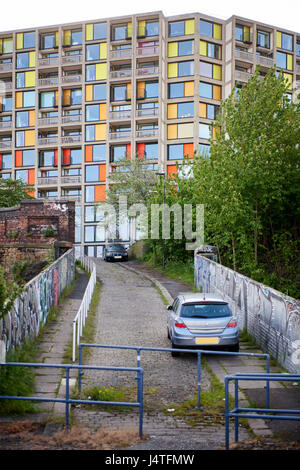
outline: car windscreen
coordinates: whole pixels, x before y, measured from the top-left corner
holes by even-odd
[[[181,317],[198,318],[211,318],[228,317],[232,315],[229,305],[226,303],[213,303],[209,303],[189,304],[183,304],[180,315]]]
[[[110,245],[112,246],[108,246],[107,249],[109,251],[125,251],[125,248],[121,245]]]

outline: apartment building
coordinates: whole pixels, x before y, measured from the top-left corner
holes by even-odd
[[[101,256],[103,247],[110,239],[110,233],[98,223],[104,215],[98,204],[105,199],[109,175],[113,171],[119,171],[118,162],[122,159],[142,158],[148,171],[164,171],[166,177],[176,171],[176,164],[187,154],[191,159],[195,150],[209,153],[209,140],[221,100],[227,97],[235,85],[245,84],[259,63],[261,77],[275,64],[288,80],[291,97],[300,80],[300,34],[250,20],[234,16],[225,21],[198,13],[165,18],[161,11],[134,15],[0,33],[0,177],[5,178],[19,178],[34,186],[34,197],[45,199],[76,199],[76,253],[83,251],[90,256]],[[125,222],[119,228],[118,238],[127,245],[138,237],[136,225]]]

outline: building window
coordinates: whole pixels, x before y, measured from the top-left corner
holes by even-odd
[[[2,97],[2,104],[0,101],[0,111],[3,112],[7,112],[12,111],[12,97],[4,97],[6,96]]]
[[[57,165],[57,150],[50,150],[48,151],[40,151],[39,154],[39,166],[42,167],[47,167],[47,166],[51,167],[55,165]]]
[[[105,163],[100,165],[86,165],[85,170],[85,182],[105,182],[106,178],[106,167]]]
[[[49,33],[41,35],[40,38],[40,49],[50,49],[54,48],[58,46],[58,41],[59,39],[58,32],[52,32],[54,33]]]
[[[200,34],[202,35],[221,40],[222,38],[222,26],[219,24],[214,23],[203,20],[200,20]]]
[[[106,84],[105,83],[101,84],[86,85],[86,101],[101,101],[106,100]]]
[[[16,114],[16,126],[17,128],[26,127],[33,127],[35,124],[35,111],[33,110],[29,111],[18,111]]]
[[[204,157],[209,157],[210,155],[210,145],[208,144],[199,143],[198,150],[200,155]]]
[[[82,43],[82,30],[66,30],[68,31],[64,31],[64,46],[68,46],[81,45]]]
[[[17,33],[16,39],[17,45],[16,44],[16,49],[26,49],[35,48],[35,36],[36,38],[35,32],[27,32],[25,33]]]
[[[16,74],[16,87],[19,88],[35,87],[35,71],[29,71],[27,72],[20,72]]]
[[[131,84],[127,83],[129,84],[119,85],[115,85],[111,87],[111,101],[126,101],[130,99],[131,97]]]
[[[131,23],[117,25],[113,25],[112,28],[112,33],[111,37],[112,41],[117,41],[121,40],[130,39],[132,36],[132,23],[130,22]]]
[[[97,40],[106,39],[107,35],[107,27],[106,23],[96,23],[94,24],[87,24],[86,27],[86,40],[88,41],[93,40]]]
[[[260,30],[258,30],[257,33],[257,46],[267,48],[269,49],[270,47],[270,33]]]
[[[12,167],[12,154],[10,153],[8,154],[4,154],[0,155],[3,158],[0,158],[0,169],[4,170],[11,169]]]
[[[145,37],[159,36],[159,21],[155,20],[150,20],[152,21],[139,21],[138,24],[138,38]]]
[[[35,51],[31,51],[31,52],[18,53],[16,57],[17,57],[16,66],[17,69],[30,68],[34,68],[35,66]]]
[[[20,151],[16,151],[15,156],[15,165],[16,167],[27,166],[34,166],[35,164],[35,150],[22,150]]]
[[[86,81],[106,80],[107,78],[107,63],[98,63],[96,64],[86,65]]]
[[[200,75],[204,77],[211,78],[217,80],[222,80],[222,69],[221,65],[200,61]]]
[[[184,41],[172,42],[168,43],[168,57],[173,57],[191,55],[193,54],[194,45],[194,41],[192,40],[186,40],[188,41]]]
[[[137,85],[137,99],[156,98],[158,97],[158,82],[156,81],[154,82],[138,82]]]
[[[284,33],[277,31],[276,42],[276,46],[279,48],[289,51],[293,51],[293,36],[289,34]]]
[[[23,131],[17,131],[16,134],[16,147],[23,147],[34,146],[35,144],[35,131],[33,130],[25,130]]]
[[[194,34],[195,30],[195,23],[194,19],[190,19],[188,20],[178,21],[169,23],[169,37],[173,37],[189,35]]]
[[[168,84],[168,98],[176,98],[189,97],[194,95],[194,82],[177,82],[173,83]]]
[[[168,119],[192,117],[194,116],[194,102],[193,101],[189,102],[177,103],[168,104]]]
[[[82,153],[81,149],[63,149],[63,165],[77,165],[82,163]]]
[[[221,59],[221,50],[222,50],[220,45],[201,40],[200,41],[200,55],[216,59]]]
[[[186,156],[190,158],[194,157],[193,156],[193,144],[191,143],[188,143],[184,144],[172,144],[168,145],[167,156],[168,160],[181,160]]]
[[[11,54],[13,51],[13,40],[10,36],[10,38],[1,38],[0,41],[0,54],[4,55],[5,54]]]
[[[293,56],[292,54],[288,54],[281,52],[277,51],[276,56],[276,66],[279,68],[287,69],[288,70],[293,70]]]
[[[106,197],[106,185],[102,184],[100,185],[89,185],[85,186],[85,202],[96,202],[105,201]]]
[[[130,144],[127,144],[123,145],[115,145],[110,147],[110,161],[113,162],[119,161],[130,157],[131,153],[131,149]]]
[[[106,120],[106,103],[102,103],[100,104],[90,105],[86,105],[86,121],[88,122],[95,121],[99,121]]]
[[[97,44],[90,44],[86,46],[86,61],[103,60],[107,59],[107,43],[99,43]]]
[[[44,91],[46,92],[41,92],[39,98],[40,103],[40,108],[51,108],[57,106],[57,100],[58,92],[56,91]]]
[[[201,102],[199,104],[199,117],[208,119],[215,120],[217,116],[219,110],[219,106],[214,105],[212,104]]]
[[[95,144],[93,145],[86,145],[85,148],[85,161],[88,162],[94,162],[105,161],[106,159],[106,144]]]
[[[190,76],[194,74],[194,61],[186,61],[182,62],[177,62],[169,63],[168,66],[168,78]]]

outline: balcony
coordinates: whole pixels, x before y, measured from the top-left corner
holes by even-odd
[[[73,74],[75,75],[66,75],[62,77],[62,84],[77,83],[81,82],[82,80],[82,75],[76,74],[77,75]]]
[[[136,138],[147,138],[158,137],[158,133],[159,133],[158,129],[142,129],[136,131]]]
[[[122,70],[118,70],[110,71],[110,78],[113,79],[126,78],[131,77],[132,73],[132,70],[130,69],[120,69]]]
[[[62,176],[61,179],[61,183],[62,185],[69,184],[81,184],[81,176],[79,175],[69,175],[67,176]]]
[[[10,150],[12,146],[12,142],[10,141],[0,141],[0,150]]]
[[[56,177],[38,177],[38,185],[45,186],[56,186],[58,181],[58,178]]]
[[[77,114],[75,115],[67,115],[62,117],[62,124],[68,124],[81,122],[82,118],[82,116],[81,114]]]
[[[251,73],[237,70],[235,70],[235,79],[239,81],[246,82],[250,79],[252,75]]]
[[[111,111],[110,114],[110,119],[112,120],[129,119],[131,118],[131,110],[126,110],[122,111]]]
[[[62,194],[62,199],[64,199],[77,202],[81,202],[81,195],[74,195]]]
[[[58,144],[58,137],[56,136],[52,136],[50,137],[39,137],[38,140],[38,145],[41,146],[53,146]]]
[[[235,49],[235,58],[242,61],[253,62],[254,57],[253,53],[248,52]]]
[[[115,49],[110,51],[110,58],[112,59],[117,58],[121,58],[130,57],[132,54],[132,48],[128,48],[124,49]]]
[[[296,74],[299,75],[300,75],[300,65],[296,65]]]
[[[159,52],[159,47],[158,45],[154,46],[155,45],[148,45],[150,46],[137,47],[137,54],[138,56],[142,56],[157,55]]]
[[[139,67],[136,71],[138,76],[148,75],[152,75],[160,73],[159,72],[159,67],[157,66],[147,66],[143,67]]]
[[[12,121],[0,121],[0,130],[4,129],[8,129],[12,127]]]
[[[58,117],[49,117],[47,118],[39,118],[38,123],[39,126],[57,126],[58,124]]]
[[[38,61],[39,66],[57,66],[59,61],[59,58],[57,57],[48,57],[44,58],[40,58]]]
[[[274,63],[274,62],[273,58],[268,57],[260,55],[256,55],[256,61],[257,63],[266,67],[273,67]]]
[[[136,111],[137,117],[145,117],[154,116],[158,116],[158,107],[152,107],[154,108],[137,109]]]
[[[38,83],[40,87],[45,86],[56,86],[58,83],[58,77],[47,77],[45,78],[40,78],[38,82]]]
[[[131,131],[119,131],[115,132],[110,132],[109,135],[109,139],[112,140],[130,140],[131,138]]]
[[[72,135],[62,136],[61,139],[61,143],[64,144],[71,144],[81,142],[82,137],[81,133],[80,135]]]
[[[4,72],[11,71],[12,69],[12,64],[11,62],[7,63],[9,62],[5,63],[1,63],[0,66],[0,72]]]
[[[62,57],[61,61],[63,65],[65,65],[77,63],[81,63],[82,61],[82,54],[77,54],[79,55],[67,55]]]

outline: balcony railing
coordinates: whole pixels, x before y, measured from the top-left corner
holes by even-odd
[[[157,137],[158,135],[158,129],[141,129],[136,131],[136,137],[138,138],[143,137],[141,138]]]
[[[76,74],[78,75],[66,75],[62,77],[62,83],[77,83],[82,81],[82,75]]]
[[[62,136],[61,139],[61,143],[64,144],[69,144],[81,142],[82,137],[81,133],[80,135],[74,135]]]
[[[0,121],[0,129],[6,129],[11,128],[12,125],[12,121]]]
[[[81,176],[79,175],[71,175],[67,176],[62,176],[61,179],[61,184],[80,184],[81,182]]]
[[[128,48],[126,49],[115,49],[110,51],[110,57],[113,58],[122,58],[131,56],[132,52],[132,48]]]
[[[157,66],[144,66],[146,67],[141,67],[137,69],[137,75],[141,76],[142,75],[149,75],[158,74],[159,72],[159,67]]]
[[[0,141],[0,151],[1,149],[6,150],[11,149],[12,143],[11,141]]]
[[[125,110],[123,111],[111,111],[110,114],[110,118],[111,120],[126,119],[130,119],[131,115],[131,110]]]
[[[38,84],[39,82],[39,86],[50,86],[57,85],[58,83],[58,77],[49,77],[47,78],[40,78]]]
[[[57,145],[58,141],[58,137],[57,136],[53,137],[55,136],[51,137],[39,137],[38,140],[38,145],[43,146],[53,145]]]
[[[82,116],[81,114],[77,114],[75,115],[67,115],[62,117],[62,123],[64,124],[77,122],[81,122]]]
[[[7,63],[9,62],[5,63],[1,63],[0,66],[0,72],[4,72],[11,71],[12,69],[12,64],[11,62]]]
[[[46,118],[39,118],[38,123],[39,126],[57,126],[58,122],[58,117],[48,117]]]
[[[117,132],[110,132],[109,135],[109,139],[112,140],[127,140],[131,138],[131,131],[121,131]]]
[[[235,72],[235,78],[238,80],[246,82],[250,79],[252,75],[248,72],[245,72],[237,70]]]
[[[58,61],[59,61],[58,57],[49,57],[45,58],[40,58],[38,62],[39,64],[39,66],[47,66],[51,65],[54,66],[58,65]]]
[[[138,117],[144,117],[153,116],[157,116],[158,114],[158,108],[156,107],[151,108],[139,109],[136,112]]]
[[[123,70],[118,70],[110,71],[110,77],[111,79],[120,78],[124,78],[131,77],[132,73],[132,70],[130,69],[121,69]]]
[[[78,63],[82,62],[82,54],[77,54],[79,55],[69,55],[63,56],[61,60],[63,65]]]
[[[58,178],[56,177],[38,177],[38,185],[51,186],[56,186],[58,181]]]
[[[256,55],[256,62],[264,66],[268,67],[272,67],[274,63],[273,58],[271,58],[259,55]]]
[[[299,75],[300,73],[300,65],[296,65],[296,74]]]
[[[137,53],[139,56],[143,56],[156,55],[159,53],[159,48],[158,44],[157,46],[150,45],[152,46],[149,46],[137,47]]]
[[[62,198],[73,201],[77,202],[81,202],[81,195],[74,195],[62,194]]]
[[[235,50],[235,58],[240,60],[245,61],[253,62],[254,55],[252,54],[254,53],[247,52],[245,51]]]

